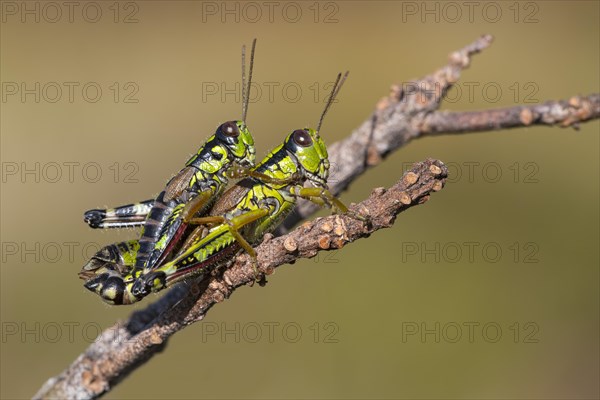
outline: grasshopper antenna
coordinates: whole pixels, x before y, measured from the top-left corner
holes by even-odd
[[[246,85],[246,68],[245,64],[246,48],[245,44],[242,47],[242,119],[245,123],[249,102],[249,96],[251,85],[254,60],[256,42],[256,38],[253,40],[250,58],[250,63],[248,75],[248,80]]]
[[[319,132],[323,122],[325,116],[339,92],[341,88],[349,74],[347,70],[343,76],[343,78],[341,73],[338,74],[335,82],[326,105],[320,117],[319,122],[317,126],[316,132]]]

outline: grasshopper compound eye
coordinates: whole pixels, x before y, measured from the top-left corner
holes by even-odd
[[[240,135],[240,131],[238,125],[233,121],[229,121],[221,125],[220,129],[223,134],[228,137],[237,137]]]
[[[297,130],[296,129],[293,133],[292,138],[295,144],[302,147],[307,147],[311,145],[312,145],[312,139],[308,131],[301,129]]]

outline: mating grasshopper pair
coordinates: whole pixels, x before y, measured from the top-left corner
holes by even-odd
[[[253,138],[245,124],[252,73],[255,45],[253,41],[247,86],[245,80],[245,47],[242,48],[242,120],[223,123],[179,173],[167,183],[166,188],[155,199],[107,210],[92,210],[85,213],[86,223],[95,228],[142,226],[141,239],[104,246],[83,268],[79,276],[86,280],[85,287],[101,296],[103,300],[111,304],[130,304],[140,300],[151,292],[159,291],[189,277],[196,276],[228,263],[239,251],[246,250],[256,264],[256,253],[251,246],[259,242],[267,232],[273,231],[294,208],[298,197],[304,198],[342,213],[349,211],[346,206],[329,192],[326,185],[329,169],[327,149],[319,134],[324,117],[347,76],[339,74],[315,130],[308,128],[295,130],[260,162],[254,166],[255,151]],[[228,190],[224,191],[230,178],[243,178]],[[312,182],[313,187],[303,187],[306,181]]]

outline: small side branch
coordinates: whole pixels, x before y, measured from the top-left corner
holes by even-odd
[[[575,96],[563,101],[550,101],[539,105],[525,106],[470,112],[435,112],[428,115],[419,127],[422,135],[428,135],[487,131],[535,125],[557,125],[563,127],[571,126],[577,129],[580,123],[590,120],[600,118],[600,94],[595,94],[585,97]]]
[[[171,290],[164,298],[144,310],[133,314],[130,320],[106,330],[101,336],[60,375],[48,381],[33,398],[97,398],[107,392],[132,371],[164,348],[168,338],[187,325],[203,319],[212,306],[231,296],[237,287],[253,282],[255,277],[250,258],[245,254],[237,257],[232,266],[220,274],[201,281],[180,285]],[[271,234],[257,247],[259,270],[267,275],[271,274],[276,267],[294,262],[299,259],[314,257],[318,252],[341,248],[347,244],[370,235],[377,230],[392,226],[398,214],[413,206],[422,204],[428,200],[431,192],[442,190],[447,176],[447,167],[439,160],[427,160],[412,167],[397,184],[386,190],[382,188],[375,189],[368,199],[352,207],[353,211],[370,217],[366,223],[347,215],[335,215],[307,222],[285,236],[274,238]]]

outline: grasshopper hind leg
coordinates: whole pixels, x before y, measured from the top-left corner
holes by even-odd
[[[172,260],[163,264],[157,268],[143,274],[134,283],[131,291],[133,296],[144,296],[151,292],[157,292],[180,281],[203,273],[208,267],[223,266],[223,262],[236,253],[240,247],[250,255],[255,271],[258,271],[256,253],[250,244],[239,232],[243,227],[269,215],[269,210],[262,208],[257,210],[248,211],[234,217],[213,216],[209,217],[191,218],[188,222],[192,224],[214,224],[216,231],[209,231],[208,235],[191,243]],[[227,233],[223,237],[223,232]]]
[[[256,279],[258,276],[258,265],[256,252],[248,241],[241,235],[239,231],[242,227],[268,215],[269,211],[270,210],[262,208],[257,210],[250,211],[230,219],[222,216],[213,216],[190,219],[189,223],[201,225],[206,224],[227,224],[229,232],[240,246],[249,254]]]
[[[353,211],[349,210],[347,206],[327,189],[319,187],[306,187],[296,186],[292,188],[291,193],[295,196],[303,198],[312,202],[320,206],[325,206],[331,208],[334,213],[348,214],[354,218],[366,223],[369,223],[369,217],[361,215]]]
[[[90,227],[95,229],[135,227],[142,226],[154,204],[154,199],[138,203],[121,206],[109,209],[95,209],[89,210],[84,213],[84,220]]]
[[[106,272],[111,272],[119,275],[124,276],[132,272],[135,263],[135,259],[139,249],[139,240],[130,240],[109,245],[104,247],[94,254],[90,259],[83,267],[78,276],[83,279],[88,279]]]

